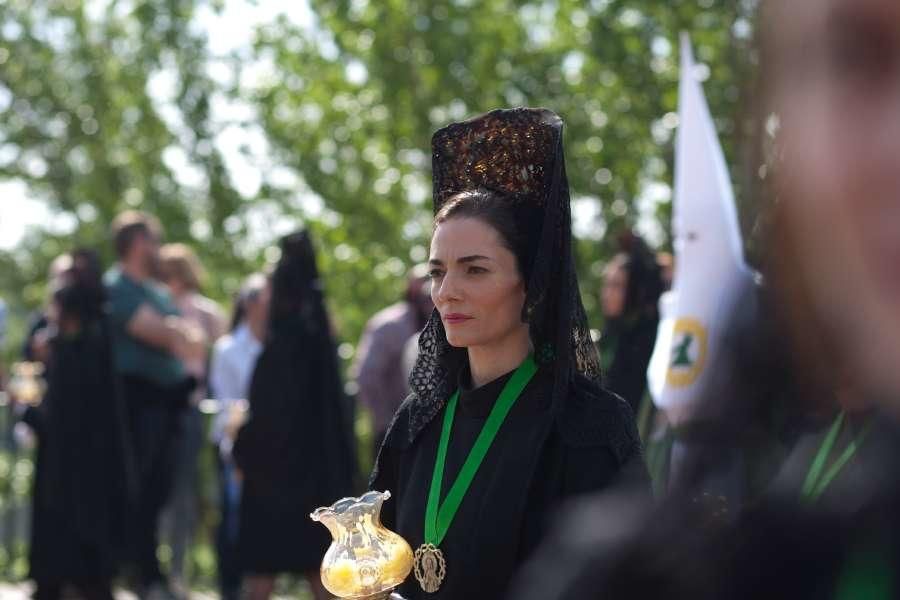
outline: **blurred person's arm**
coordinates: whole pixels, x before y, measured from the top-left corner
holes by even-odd
[[[360,341],[357,359],[356,379],[359,389],[358,396],[361,402],[371,409],[375,409],[386,373],[391,367],[390,352],[385,352],[384,342],[385,327],[366,329]]]
[[[177,357],[184,361],[201,361],[205,364],[206,359],[208,358],[209,343],[209,336],[201,325],[192,322],[181,317],[171,316],[164,317],[170,326],[180,332],[182,336],[172,351]]]
[[[201,328],[191,324],[179,317],[173,316],[164,316],[145,303],[140,305],[126,324],[126,331],[131,335],[146,344],[169,352],[174,355],[184,359],[189,358],[202,357],[205,351],[206,337]]]
[[[210,300],[211,309],[209,317],[210,327],[208,343],[212,344],[227,333],[228,329],[228,322],[226,316],[218,305],[211,301]]]

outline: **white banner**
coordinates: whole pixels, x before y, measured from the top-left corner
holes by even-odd
[[[735,208],[733,190],[724,157],[701,85],[696,76],[696,69],[688,36],[683,34],[681,44],[681,72],[679,94],[679,125],[676,139],[673,220],[675,267],[672,288],[660,301],[661,320],[655,347],[648,369],[649,389],[656,405],[665,411],[674,424],[690,419],[698,402],[706,396],[716,373],[737,301],[753,290],[753,274],[745,265],[741,235]]]

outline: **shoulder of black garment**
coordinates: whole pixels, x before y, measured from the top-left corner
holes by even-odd
[[[623,464],[640,451],[640,443],[633,413],[627,402],[620,397],[606,390],[582,375],[576,375],[570,385],[570,396],[555,419],[556,429],[563,443],[573,448],[606,447],[613,453],[619,463]],[[400,451],[408,450],[418,436],[409,437],[411,408],[421,400],[412,393],[401,405],[394,417],[384,443],[386,447]],[[538,393],[552,393],[549,388]]]

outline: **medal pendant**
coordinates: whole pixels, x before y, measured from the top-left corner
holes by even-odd
[[[446,575],[446,562],[442,552],[433,544],[427,543],[422,545],[415,551],[414,560],[414,574],[422,589],[427,593],[434,593],[438,591]]]

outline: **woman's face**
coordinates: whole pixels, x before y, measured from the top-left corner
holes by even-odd
[[[628,283],[628,275],[620,260],[615,259],[609,263],[604,272],[603,283],[601,294],[601,302],[603,314],[605,318],[610,319],[618,318],[624,315]]]
[[[766,23],[772,36],[775,75],[772,101],[780,122],[776,143],[782,158],[777,167],[777,191],[788,240],[797,258],[793,274],[809,292],[817,320],[840,348],[839,360],[854,370],[857,377],[874,385],[876,390],[900,399],[900,369],[896,368],[900,351],[900,2],[895,0],[771,0]]]
[[[178,277],[176,268],[165,260],[159,262],[158,276],[160,281],[165,284],[169,291],[174,296],[179,296],[185,292],[188,286]]]
[[[252,328],[259,330],[264,330],[269,317],[269,308],[271,300],[271,284],[268,280],[264,287],[250,300],[246,303],[246,313],[245,318]]]
[[[514,254],[503,244],[499,232],[479,219],[460,217],[441,222],[436,228],[431,242],[430,271],[432,281],[431,296],[444,324],[448,341],[454,347],[501,346],[506,341],[519,338],[527,325],[520,320],[525,298],[525,288]]]

